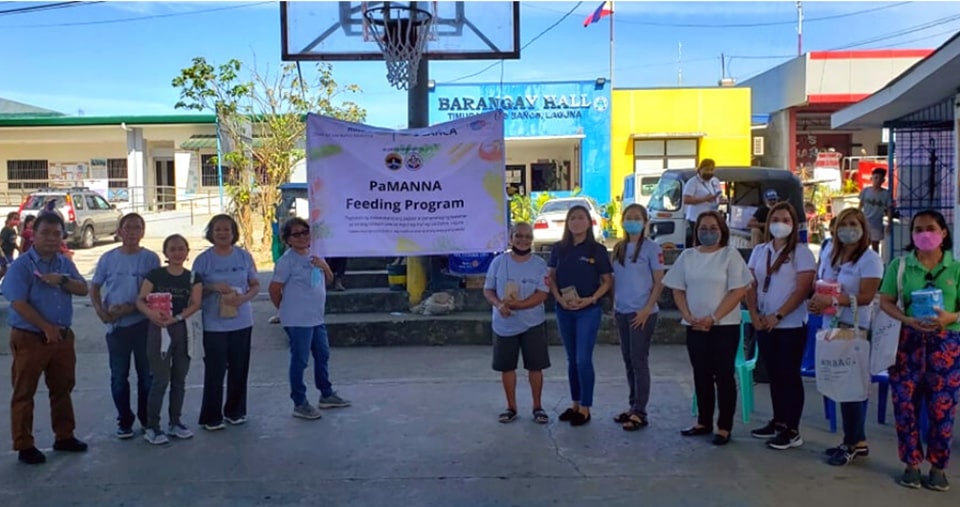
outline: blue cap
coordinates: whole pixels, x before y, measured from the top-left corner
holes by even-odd
[[[767,201],[774,200],[778,200],[779,198],[778,192],[774,189],[770,188],[772,189],[767,189],[764,193],[764,199]]]

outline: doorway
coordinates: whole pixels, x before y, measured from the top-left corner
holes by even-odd
[[[176,194],[175,171],[173,159],[155,159],[155,175],[156,207],[157,211],[176,210]]]

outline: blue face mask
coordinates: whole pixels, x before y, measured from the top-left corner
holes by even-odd
[[[629,234],[638,234],[642,233],[644,225],[644,221],[634,220],[623,221],[623,230]]]

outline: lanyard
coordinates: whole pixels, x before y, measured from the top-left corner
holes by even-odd
[[[925,276],[926,288],[935,288],[935,282],[940,275],[945,271],[946,267],[941,265],[940,269],[936,273],[928,272]]]

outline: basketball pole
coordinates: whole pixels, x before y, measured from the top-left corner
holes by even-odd
[[[408,129],[429,127],[429,66],[428,59],[423,57],[417,67],[417,77],[416,84],[408,89],[407,93],[408,109]],[[411,306],[419,304],[428,284],[428,269],[430,257],[426,256],[412,256],[407,258],[407,289]],[[411,7],[416,9],[416,2],[412,2]]]

